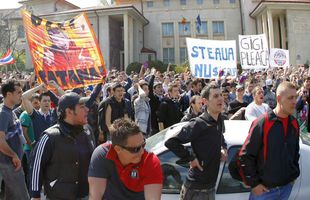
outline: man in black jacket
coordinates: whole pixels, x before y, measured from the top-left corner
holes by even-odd
[[[183,115],[179,101],[180,94],[178,85],[173,83],[169,85],[168,90],[168,96],[164,98],[163,99],[159,107],[158,118],[159,131],[160,130],[162,130],[166,128],[177,123],[182,119]]]
[[[159,131],[158,122],[158,115],[159,109],[163,96],[163,87],[161,82],[154,82],[155,78],[155,72],[157,71],[152,69],[151,74],[151,78],[149,84],[149,93],[151,112],[151,125],[152,131],[151,133],[152,135],[158,132]]]
[[[30,194],[33,200],[37,200],[40,199],[41,188],[43,184],[48,199],[61,199],[74,200],[87,197],[88,193],[88,185],[87,176],[88,168],[92,152],[94,148],[94,144],[90,138],[91,134],[83,128],[83,125],[87,124],[88,109],[85,104],[89,98],[83,98],[73,92],[71,92],[64,95],[60,98],[58,107],[59,117],[58,123],[45,131],[36,146],[32,155],[32,160],[30,172],[31,173],[30,190]]]
[[[240,152],[241,158],[241,175],[245,183],[253,188],[249,198],[252,200],[263,199],[273,199],[286,200],[289,198],[293,185],[294,180],[300,175],[299,162],[299,129],[297,121],[292,115],[295,111],[296,101],[296,90],[294,85],[289,82],[283,82],[278,86],[277,93],[277,107],[272,111],[268,112],[268,114],[257,119],[252,124],[248,137],[243,146]]]
[[[207,105],[207,110],[202,115],[191,120],[188,125],[184,126],[178,135],[167,140],[165,144],[166,147],[182,159],[177,162],[182,163],[190,162],[190,169],[181,191],[181,200],[199,200],[208,199],[215,200],[215,186],[221,159],[225,160],[227,154],[226,149],[226,145],[223,134],[224,130],[224,118],[221,114],[224,103],[220,88],[216,85],[210,85],[203,90],[201,95],[205,104]],[[193,155],[182,145],[189,142],[190,142],[193,150]]]

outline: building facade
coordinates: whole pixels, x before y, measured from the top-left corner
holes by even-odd
[[[268,39],[270,47],[289,49],[291,65],[306,63],[309,58],[310,10],[310,2],[306,0],[281,0],[209,0],[141,0],[103,1],[101,6],[81,9],[65,0],[27,0],[21,2],[25,8],[40,16],[52,21],[60,21],[67,20],[82,12],[86,12],[96,34],[107,68],[123,69],[131,63],[136,62],[142,63],[148,60],[161,60],[165,63],[181,64],[187,60],[186,37],[220,40],[237,40],[239,34],[256,34],[265,33]],[[29,54],[27,60],[27,66],[32,66]]]

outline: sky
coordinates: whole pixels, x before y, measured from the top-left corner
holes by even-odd
[[[98,5],[99,0],[67,0],[67,1],[76,5],[82,8],[87,7],[95,6]],[[0,9],[15,8],[16,8],[21,6],[21,4],[17,3],[21,0],[0,0]],[[4,2],[6,3],[3,3]]]

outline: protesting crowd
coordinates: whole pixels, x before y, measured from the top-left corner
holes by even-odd
[[[168,127],[182,121],[190,121],[179,134],[166,141],[165,145],[184,162],[190,162],[190,169],[181,191],[180,199],[215,199],[215,187],[220,161],[227,160],[227,147],[223,133],[225,131],[224,120],[253,120],[249,135],[240,152],[242,179],[252,190],[250,199],[270,199],[288,199],[294,181],[299,175],[299,131],[303,128],[307,133],[308,121],[308,108],[310,83],[309,68],[305,66],[250,71],[244,71],[236,77],[221,73],[217,79],[198,79],[193,77],[189,71],[178,74],[168,69],[163,73],[154,69],[146,69],[142,65],[139,73],[126,74],[122,71],[112,70],[96,85],[64,91],[54,80],[39,84],[34,73],[1,72],[0,143],[0,170],[5,186],[5,200],[40,199],[43,189],[47,199],[160,199],[163,180],[163,174],[159,159],[151,152],[144,150],[147,138]],[[189,152],[183,145],[190,142],[194,152]]]

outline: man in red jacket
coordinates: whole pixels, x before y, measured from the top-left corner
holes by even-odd
[[[265,115],[257,119],[253,122],[248,136],[241,150],[241,175],[246,184],[252,187],[252,190],[249,199],[252,200],[258,200],[271,199],[286,200],[289,198],[293,185],[294,180],[297,179],[300,174],[299,163],[299,129],[297,121],[292,115],[295,111],[297,94],[296,96],[296,87],[290,82],[283,82],[278,87],[276,96],[277,102],[276,108]]]

